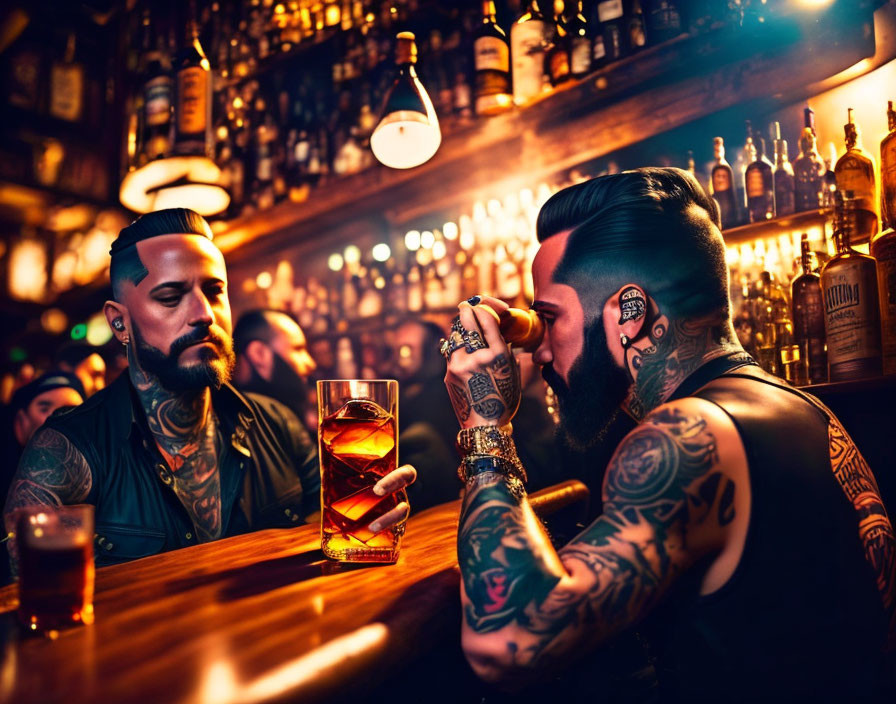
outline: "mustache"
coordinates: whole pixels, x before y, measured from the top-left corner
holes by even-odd
[[[210,326],[200,326],[173,341],[170,348],[169,356],[175,358],[192,345],[202,342],[208,342],[212,344],[222,352],[227,348],[226,342],[220,334],[211,330]]]

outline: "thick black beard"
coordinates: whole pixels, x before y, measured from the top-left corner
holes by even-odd
[[[554,370],[550,364],[542,368],[542,375],[557,395],[560,418],[560,439],[572,450],[579,453],[591,450],[605,441],[608,432],[623,412],[622,405],[629,393],[631,381],[626,371],[617,366],[609,351],[602,319],[598,318],[585,331],[585,340],[583,352],[570,369],[568,385]]]
[[[205,326],[199,327],[172,342],[170,351],[167,355],[157,348],[146,343],[136,324],[132,319],[132,335],[137,362],[142,370],[156,377],[163,388],[173,392],[197,391],[209,387],[218,389],[231,379],[235,363],[235,356],[231,339],[218,335]],[[215,349],[204,348],[200,351],[199,362],[188,366],[180,366],[179,361],[180,355],[188,346],[208,338]]]

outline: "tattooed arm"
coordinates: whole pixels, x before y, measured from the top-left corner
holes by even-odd
[[[605,514],[557,554],[552,549],[526,500],[517,501],[497,475],[482,474],[468,487],[461,514],[458,538],[458,555],[462,576],[463,646],[473,668],[485,679],[520,683],[568,663],[645,617],[679,576],[708,554],[716,558],[704,576],[704,586],[713,573],[724,582],[738,561],[749,512],[749,492],[743,448],[733,424],[716,406],[697,399],[686,399],[658,408],[620,444],[609,466],[604,486]]]
[[[14,514],[17,509],[34,505],[60,505],[82,503],[88,498],[92,485],[92,474],[84,456],[64,435],[53,429],[45,428],[37,431],[25,449],[11,484],[4,509],[4,522],[7,534],[14,529]],[[14,573],[16,572],[16,559],[14,541],[7,541]]]

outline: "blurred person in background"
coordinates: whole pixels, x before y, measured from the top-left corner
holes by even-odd
[[[418,472],[417,481],[407,489],[410,501],[415,511],[458,498],[458,486],[453,476],[459,461],[454,442],[454,415],[449,404],[444,386],[444,363],[438,352],[438,342],[445,332],[437,324],[423,319],[410,319],[401,323],[392,333],[392,373],[399,382],[399,460],[414,465]]]
[[[312,375],[318,367],[310,354],[304,332],[291,316],[283,311],[260,309],[244,313],[236,323],[233,336],[237,362],[234,377],[234,384],[238,389],[271,397],[291,409],[313,435],[316,431],[316,412],[312,415],[314,422],[308,426],[308,401]]]
[[[95,347],[84,342],[70,342],[62,346],[55,355],[55,366],[64,371],[70,372],[77,376],[80,380],[87,397],[89,397],[106,387],[106,363]]]

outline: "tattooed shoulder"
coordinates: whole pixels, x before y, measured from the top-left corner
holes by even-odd
[[[92,487],[92,473],[84,456],[63,434],[53,429],[46,428],[38,431],[26,447],[10,487],[4,514],[9,514],[17,508],[29,505],[42,504],[54,505],[78,503],[86,500]]]

